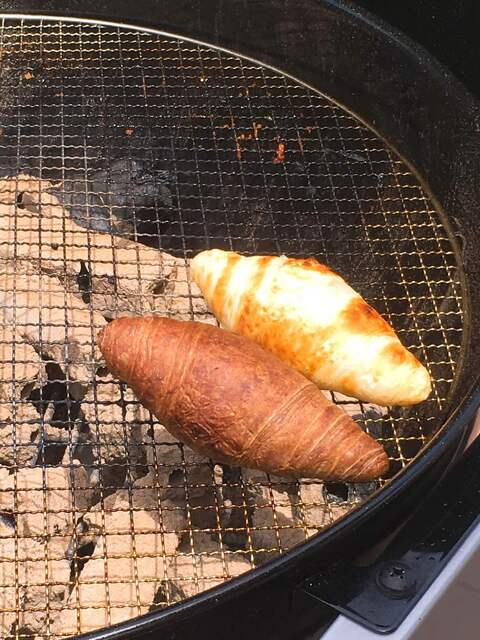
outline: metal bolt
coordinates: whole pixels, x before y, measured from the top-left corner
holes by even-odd
[[[417,585],[417,581],[414,576],[411,567],[404,563],[400,562],[389,562],[382,566],[377,574],[377,584],[382,591],[390,598],[405,598],[409,597],[415,593]]]

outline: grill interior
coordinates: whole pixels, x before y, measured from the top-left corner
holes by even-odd
[[[60,637],[90,631],[184,599],[262,563],[321,530],[365,500],[378,485],[343,485],[306,480],[295,482],[248,470],[216,465],[179,444],[137,402],[127,387],[99,368],[93,338],[106,319],[127,313],[163,313],[176,317],[213,321],[189,278],[188,259],[200,249],[218,247],[244,252],[317,257],[337,271],[392,323],[404,343],[430,368],[435,392],[418,408],[385,410],[332,394],[388,450],[392,476],[411,461],[442,421],[460,350],[462,331],[462,296],[455,248],[429,198],[412,172],[375,133],[326,97],[277,72],[234,55],[161,35],[97,24],[4,18],[0,31],[0,274],[2,295],[0,473],[0,624],[2,637]]]

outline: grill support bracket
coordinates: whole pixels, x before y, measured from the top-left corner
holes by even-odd
[[[339,562],[304,582],[301,588],[309,596],[364,627],[377,633],[390,634],[399,627],[471,532],[480,522],[480,439],[477,438],[464,455],[400,528],[374,561],[367,564],[362,556],[346,562]]]

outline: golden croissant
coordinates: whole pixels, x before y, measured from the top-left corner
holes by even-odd
[[[305,259],[268,256],[245,257],[236,253],[213,249],[199,253],[191,262],[191,274],[214,314],[223,327],[251,338],[297,369],[322,389],[334,390],[361,400],[382,405],[412,405],[427,398],[431,390],[431,381],[428,371],[402,344],[391,326],[348,285],[339,275],[313,258]]]

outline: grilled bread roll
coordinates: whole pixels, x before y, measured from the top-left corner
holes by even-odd
[[[174,436],[193,448],[217,461],[254,468],[281,475],[347,481],[367,481],[380,477],[388,467],[388,459],[382,447],[368,435],[341,409],[328,400],[313,384],[296,371],[252,341],[210,325],[158,317],[128,318],[113,320],[99,333],[98,342],[108,367],[113,373],[128,383],[144,406],[151,410]]]
[[[224,328],[251,338],[297,369],[321,388],[338,391],[361,400],[383,405],[411,405],[426,399],[431,390],[431,381],[427,371],[414,356],[403,346],[390,325],[371,307],[337,274],[313,258],[306,259],[266,256],[244,257],[238,254],[214,249],[200,253],[191,261],[191,273],[214,314]]]

